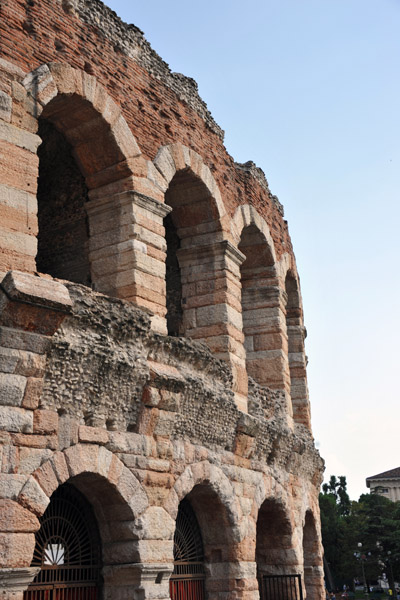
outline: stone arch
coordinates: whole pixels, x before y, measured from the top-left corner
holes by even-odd
[[[157,303],[151,298],[157,290],[154,282],[142,281],[147,277],[154,277],[154,263],[151,231],[157,228],[151,225],[147,229],[148,220],[155,221],[162,218],[164,206],[161,201],[164,197],[157,181],[152,175],[155,170],[152,164],[145,160],[121,110],[94,76],[64,64],[50,63],[40,67],[26,76],[23,82],[27,94],[31,99],[33,116],[47,126],[43,130],[51,141],[62,137],[82,176],[81,188],[75,193],[76,186],[74,177],[74,200],[79,203],[79,210],[72,209],[68,204],[69,190],[63,194],[68,198],[64,201],[61,193],[62,211],[52,210],[52,202],[47,212],[43,209],[43,228],[45,241],[41,242],[46,257],[40,264],[47,265],[47,254],[55,264],[51,267],[52,275],[93,285],[98,291],[132,301],[157,313]],[[51,256],[51,248],[55,229],[65,256],[59,262]],[[70,268],[70,257],[75,255],[77,238],[88,256],[76,266],[74,257]],[[54,228],[54,212],[59,213],[57,224]],[[41,204],[41,188],[39,184],[39,208]],[[71,232],[72,222],[75,228]]]
[[[303,322],[303,313],[300,290],[300,285],[298,277],[294,269],[288,268],[285,275],[285,285],[286,299],[285,306],[286,328],[288,343],[289,389],[292,406],[294,423],[304,424],[308,429],[311,429],[311,421],[306,370],[307,362],[304,343],[306,332]]]
[[[288,508],[282,497],[272,496],[267,496],[259,508],[257,516],[256,533],[256,554],[257,572],[259,583],[263,575],[275,575],[292,574],[298,570],[298,559],[295,547],[294,538],[294,529],[291,520],[291,513]]]
[[[171,516],[176,518],[181,501],[184,500],[190,503],[200,527],[203,542],[206,574],[205,584],[207,593],[216,597],[225,596],[228,591],[237,588],[239,577],[247,576],[249,570],[247,562],[242,564],[240,550],[243,536],[242,529],[244,517],[232,485],[221,469],[206,461],[188,466],[175,483],[174,487],[167,500],[165,507]]]
[[[241,301],[244,341],[247,373],[258,383],[274,389],[284,390],[287,385],[287,345],[284,306],[285,306],[285,295],[280,284],[273,241],[268,227],[265,221],[251,205],[244,205],[237,209],[232,224],[232,236],[245,257],[240,269]]]
[[[204,162],[199,154],[180,143],[174,143],[160,148],[153,162],[157,170],[162,175],[164,186],[164,192],[167,192],[169,186],[176,175],[180,173],[182,174],[189,173],[203,185],[208,195],[212,200],[214,211],[213,217],[215,221],[220,223],[220,229],[225,232],[220,236],[220,239],[226,239],[226,228],[227,218],[225,209],[218,186],[209,168]],[[196,230],[193,222],[189,226],[195,234],[202,237],[197,240],[199,245],[206,245],[210,243],[212,236],[208,235],[205,226]],[[181,234],[184,239],[189,238],[189,233],[183,225]]]
[[[142,562],[142,556],[144,549],[140,546],[141,526],[140,518],[148,506],[147,496],[141,485],[132,473],[113,453],[101,446],[76,444],[63,451],[57,452],[32,473],[19,494],[18,503],[32,515],[41,516],[51,501],[52,493],[65,483],[71,484],[78,489],[92,506],[98,525],[102,544],[104,585],[106,589],[117,586],[127,586],[118,575],[118,570],[129,563],[131,570],[126,567],[126,574],[131,577],[130,584],[139,586],[141,577],[138,565]],[[29,566],[32,556],[33,548],[31,543],[25,555],[25,566]]]
[[[230,229],[231,235],[236,246],[239,246],[242,231],[247,227],[254,226],[262,233],[271,252],[273,264],[276,265],[277,263],[276,253],[274,244],[268,225],[265,220],[254,207],[248,204],[238,206],[232,220]]]
[[[94,76],[63,63],[49,63],[40,66],[25,77],[22,83],[28,94],[35,102],[33,110],[36,118],[44,116],[57,126],[63,132],[72,145],[80,167],[88,182],[88,187],[92,189],[133,174],[132,166],[129,161],[142,155],[139,147],[122,114],[121,110]],[[64,109],[67,101],[68,112]],[[95,137],[98,143],[92,143]]]
[[[229,363],[233,372],[234,388],[239,404],[239,396],[244,400],[247,390],[247,379],[244,383],[244,370],[239,293],[237,278],[243,257],[229,240],[228,219],[218,186],[209,168],[198,154],[179,143],[161,147],[154,161],[154,165],[164,182],[165,202],[172,210],[164,222],[167,242],[167,279],[166,308],[168,333],[172,335],[186,335],[206,343],[217,357]]]
[[[303,529],[303,565],[305,596],[308,600],[316,600],[322,597],[323,591],[323,566],[321,550],[321,543],[316,524],[316,519],[311,509],[308,509],[305,514]]]

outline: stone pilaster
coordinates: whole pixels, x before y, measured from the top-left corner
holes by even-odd
[[[232,368],[235,394],[238,407],[245,412],[247,411],[247,378],[243,342],[240,287],[240,266],[245,258],[243,254],[228,241],[224,240],[210,245],[178,250],[177,254],[181,271],[183,315],[183,324],[185,335],[205,342],[216,356],[228,362]]]
[[[90,236],[89,255],[92,277],[96,290],[106,294],[134,302],[137,306],[150,310],[153,315],[152,321],[154,329],[161,333],[166,333],[165,313],[165,262],[166,246],[163,219],[172,209],[168,206],[154,199],[132,191],[128,191],[109,196],[92,198],[86,205],[89,220]]]

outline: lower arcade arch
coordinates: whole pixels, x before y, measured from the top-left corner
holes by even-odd
[[[215,599],[225,597],[227,593],[235,588],[237,582],[233,577],[232,563],[236,562],[235,554],[238,541],[235,534],[235,526],[232,520],[232,516],[217,493],[208,484],[197,484],[179,503],[174,540],[174,570],[170,580],[170,596],[172,600],[204,600],[207,596]]]
[[[275,500],[267,498],[261,506],[258,514],[256,536],[256,552],[257,574],[259,581],[265,575],[286,575],[293,572],[297,566],[297,562],[293,546],[292,529],[290,519],[283,505]]]
[[[303,530],[303,550],[304,572],[304,579],[305,597],[309,600],[318,600],[321,596],[322,592],[321,588],[322,574],[323,570],[319,547],[319,540],[314,516],[310,510],[306,512]]]
[[[40,528],[37,533],[33,558],[31,566],[41,568],[24,595],[24,600],[96,600],[101,597],[102,581],[101,570],[102,566],[101,545],[99,532],[95,516],[91,506],[82,493],[77,490],[73,485],[66,483],[58,488],[53,494],[46,510],[40,518]]]
[[[140,585],[140,567],[141,559],[134,510],[118,490],[107,478],[96,473],[85,472],[70,478],[56,489],[51,496],[49,504],[40,518],[40,527],[35,536],[36,543],[31,567],[41,569],[24,594],[24,600],[99,600],[123,596]],[[121,578],[117,569],[126,568],[127,561],[132,567],[129,577]],[[140,493],[138,493],[138,502],[140,505]]]
[[[190,503],[187,499],[183,499],[179,505],[174,538],[174,569],[170,579],[170,596],[172,600],[185,600],[188,598],[199,600],[203,600],[205,596],[205,591],[204,587],[205,579],[204,553],[202,536],[198,522]]]

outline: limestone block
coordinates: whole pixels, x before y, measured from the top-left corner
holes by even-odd
[[[21,447],[19,451],[19,461],[18,472],[24,474],[31,474],[46,460],[52,455],[52,451],[47,448]]]
[[[196,322],[199,327],[225,323],[232,325],[240,331],[242,327],[242,318],[240,313],[233,308],[225,304],[217,305],[205,307],[200,307],[196,309]]]
[[[94,445],[79,445],[69,447],[65,452],[65,456],[71,477],[81,474],[83,472],[96,472],[97,468],[99,447]]]
[[[0,237],[2,246],[10,251],[29,257],[35,257],[37,252],[37,241],[35,236],[31,233],[25,233],[8,229],[8,223],[2,219],[2,226],[0,226]]]
[[[50,340],[42,335],[31,332],[18,330],[8,327],[0,326],[0,346],[3,348],[13,348],[19,350],[25,350],[36,354],[36,358],[40,355],[44,355],[48,348],[50,343]]]
[[[23,400],[22,407],[33,410],[37,408],[39,405],[43,387],[43,378],[28,377],[27,381]]]
[[[69,477],[69,472],[67,464],[65,458],[64,453],[59,451],[54,453],[50,459],[56,476],[60,484],[64,483]]]
[[[35,542],[35,535],[32,533],[0,533],[0,563],[4,569],[4,567],[26,567],[31,563]]]
[[[59,449],[63,450],[78,442],[78,430],[79,424],[76,420],[72,418],[67,415],[63,415],[59,417],[58,435],[58,439]]]
[[[39,528],[39,522],[36,516],[16,502],[10,499],[0,499],[0,532],[13,532],[24,533],[36,532]]]
[[[0,412],[0,430],[15,432],[31,433],[33,430],[33,415],[31,411],[28,411],[21,408],[4,406]]]
[[[12,105],[12,98],[6,93],[2,91],[0,91],[0,119],[4,121],[9,123],[11,121]]]
[[[41,65],[40,67],[26,75],[22,82],[23,85],[27,91],[35,100],[43,105],[47,104],[49,101],[57,95],[58,91],[48,66],[46,65]],[[41,110],[37,112],[40,114]]]
[[[94,443],[103,445],[107,443],[109,438],[108,432],[106,430],[99,427],[92,427],[80,425],[79,430],[79,441],[89,443]]]
[[[0,140],[1,140],[29,151],[36,154],[38,147],[42,142],[41,138],[37,135],[16,127],[12,124],[0,121]]]
[[[126,541],[115,542],[103,544],[103,562],[106,564],[125,564],[135,562],[141,562],[137,541],[128,540]]]
[[[0,295],[0,324],[33,331],[47,335],[52,335],[65,317],[70,312],[72,304],[67,288],[59,282],[37,277],[16,271],[10,271],[2,281],[2,291]]]
[[[24,376],[5,373],[0,373],[0,405],[7,406],[21,406],[23,399],[27,380]]]
[[[149,540],[172,540],[174,535],[176,524],[174,520],[170,516],[163,508],[155,506],[151,506],[138,518],[136,528],[140,539]]]
[[[176,172],[176,168],[174,160],[168,147],[164,146],[158,152],[156,157],[153,162],[156,168],[167,182],[169,183],[172,179]]]
[[[120,493],[132,508],[136,515],[140,514],[148,507],[148,498],[137,480],[128,469],[124,467],[118,482],[118,489]]]
[[[159,411],[158,419],[157,423],[154,429],[154,435],[167,436],[171,435],[175,422],[176,416],[175,412],[171,412],[163,410]]]
[[[18,376],[33,377],[43,377],[46,362],[44,356],[40,356],[34,353],[0,346],[0,371],[6,373],[13,373]]]
[[[18,498],[19,503],[23,506],[27,508],[35,514],[39,516],[43,514],[49,503],[49,499],[36,480],[32,477],[30,477],[22,489],[20,494]]]
[[[138,540],[137,544],[140,557],[142,562],[171,562],[173,555],[173,540],[163,540],[157,539],[155,540]]]
[[[27,479],[27,476],[22,474],[8,473],[0,473],[0,498],[16,500]]]
[[[46,461],[40,468],[36,470],[33,476],[49,498],[52,494],[58,486],[58,480],[52,465],[51,461]]]
[[[34,411],[33,422],[34,433],[41,434],[49,434],[58,432],[58,413],[54,411],[38,409]]]

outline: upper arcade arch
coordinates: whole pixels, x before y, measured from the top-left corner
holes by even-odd
[[[25,77],[22,83],[28,94],[34,101],[34,116],[45,118],[54,124],[65,136],[73,148],[82,172],[87,179],[88,188],[92,189],[135,173],[130,162],[141,155],[140,149],[119,108],[95,77],[83,71],[61,63],[50,63],[42,65]]]
[[[165,203],[173,210],[164,223],[167,230],[167,310],[168,333],[175,335],[186,335],[206,343],[217,357],[229,362],[233,373],[233,386],[239,408],[247,411],[247,380],[244,362],[240,302],[239,267],[245,256],[230,242],[229,221],[218,187],[210,170],[198,154],[179,143],[161,147],[154,161],[154,165],[164,183]]]
[[[247,372],[256,382],[274,389],[285,389],[287,385],[286,379],[287,365],[287,346],[285,316],[285,295],[278,274],[274,244],[268,227],[265,221],[251,205],[245,205],[238,208],[232,221],[231,234],[245,258],[240,270],[241,280],[241,303]]]

